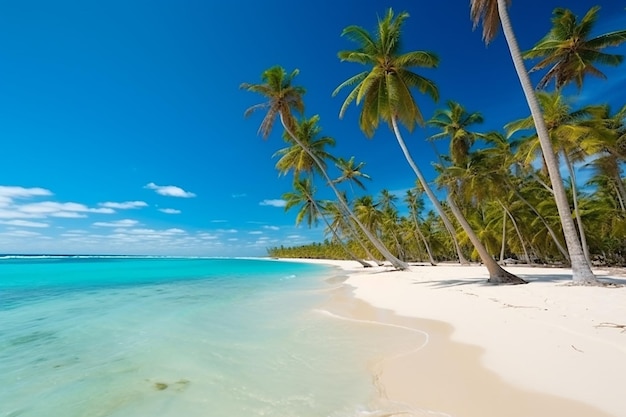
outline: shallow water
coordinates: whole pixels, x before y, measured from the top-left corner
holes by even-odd
[[[324,280],[339,271],[315,265],[260,260],[204,259],[65,258],[0,259],[0,416],[49,417],[152,416],[261,416],[336,417],[369,415],[376,392],[370,365],[388,352],[390,346],[415,343],[413,336],[394,328],[338,319],[319,311],[333,285]]]

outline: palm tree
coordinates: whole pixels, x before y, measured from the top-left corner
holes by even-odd
[[[587,123],[599,109],[594,106],[587,106],[574,111],[558,90],[552,93],[540,92],[536,95],[543,111],[543,116],[555,150],[559,151],[569,172],[574,212],[583,249],[587,262],[591,261],[580,211],[578,205],[578,195],[576,177],[574,167],[574,161],[582,161],[590,154],[596,153],[602,149],[603,142],[599,138],[599,132],[593,127],[597,125]],[[527,155],[525,159],[527,164],[531,162],[539,148],[539,144],[536,135],[531,135],[523,140],[519,150]],[[532,116],[506,124],[505,128],[510,136],[521,130],[534,128]]]
[[[559,171],[559,167],[542,114],[527,71],[525,67],[519,46],[512,28],[507,8],[511,4],[511,0],[470,0],[470,13],[475,28],[482,20],[483,28],[483,38],[487,44],[494,38],[501,23],[519,80],[521,84],[534,121],[548,170],[551,183],[572,267],[572,279],[575,284],[594,284],[598,282],[592,271],[589,263],[585,257],[571,214],[565,188]]]
[[[342,118],[349,105],[356,100],[356,104],[363,102],[359,123],[361,129],[369,138],[373,135],[381,119],[387,122],[391,127],[407,161],[417,176],[426,193],[454,239],[454,227],[446,215],[438,200],[411,156],[398,127],[398,120],[411,131],[416,123],[423,124],[423,116],[413,97],[411,89],[415,88],[428,95],[434,100],[438,100],[438,90],[434,82],[410,70],[413,67],[435,68],[438,64],[438,58],[434,53],[422,51],[414,51],[401,54],[400,49],[401,26],[408,15],[405,11],[394,18],[393,10],[389,9],[384,19],[379,19],[377,36],[373,37],[364,29],[358,26],[350,26],[344,29],[342,35],[350,38],[360,44],[360,48],[353,51],[342,51],[338,54],[341,61],[354,62],[372,66],[371,70],[362,72],[350,78],[337,87],[331,95],[336,96],[341,89],[357,84],[345,99],[338,116]],[[464,264],[464,258],[455,240],[459,258]]]
[[[530,209],[534,217],[541,222],[552,239],[555,246],[569,264],[569,255],[549,223],[541,214],[537,209],[522,193],[529,184],[523,177],[512,175],[513,170],[518,171],[518,162],[511,148],[511,144],[504,135],[498,132],[490,132],[482,137],[491,147],[485,148],[482,152],[486,158],[485,162],[482,167],[487,176],[486,180],[494,184],[499,184],[507,192],[513,194],[514,198]],[[535,196],[540,196],[544,189],[536,191],[534,188],[530,195]],[[537,185],[534,181],[532,185]]]
[[[310,152],[306,151],[303,147],[299,145],[286,133],[282,137],[290,146],[278,150],[273,156],[281,157],[275,166],[283,176],[289,171],[293,171],[294,177],[299,177],[302,172],[321,172],[315,161],[310,155],[311,152],[316,155],[318,159],[322,164],[322,169],[326,170],[326,160],[335,161],[335,157],[323,149],[327,146],[335,146],[335,140],[331,137],[325,136],[319,137],[321,130],[318,124],[319,120],[319,115],[315,115],[309,119],[303,119],[297,122],[294,126],[294,133],[306,147]]]
[[[420,228],[420,224],[418,214],[421,208],[422,204],[417,192],[413,192],[410,188],[406,193],[404,200],[408,206],[410,215],[413,222],[413,230],[415,235],[415,239],[419,246],[420,239],[425,248],[431,265],[435,266],[436,264],[430,245]]]
[[[429,140],[446,138],[450,139],[450,158],[454,168],[457,168],[457,172],[468,168],[470,147],[476,139],[482,135],[470,131],[469,127],[473,124],[482,122],[484,118],[478,113],[469,113],[458,103],[449,100],[447,110],[437,110],[434,116],[427,123],[438,128],[443,132],[430,137]],[[442,181],[448,192],[448,202],[453,213],[470,240],[490,274],[489,282],[498,283],[524,283],[524,281],[502,269],[493,258],[485,247],[482,239],[476,234],[458,206],[455,199],[459,192],[463,181],[460,177],[446,175],[446,180]],[[441,160],[442,170],[445,163]]]
[[[295,206],[301,206],[296,217],[296,225],[299,225],[304,219],[310,229],[313,225],[317,223],[318,218],[322,218],[328,228],[333,234],[335,240],[351,258],[358,262],[365,267],[371,267],[371,265],[357,257],[354,253],[350,251],[331,226],[318,205],[325,203],[318,203],[314,197],[314,189],[310,178],[294,180],[294,191],[283,194],[283,198],[286,202],[285,211],[289,210]]]
[[[623,182],[621,165],[626,161],[626,105],[622,106],[615,114],[611,114],[611,108],[607,105],[597,106],[598,112],[594,113],[594,118],[589,121],[589,125],[602,132],[601,136],[602,150],[599,154],[600,156],[594,159],[588,164],[595,170],[597,174],[605,176],[614,192],[617,199],[623,211],[626,211],[626,187]]]
[[[600,64],[618,66],[623,60],[623,56],[605,53],[601,50],[611,46],[617,46],[626,41],[626,30],[615,31],[591,38],[591,32],[598,16],[599,6],[593,6],[579,22],[571,10],[563,8],[554,8],[552,21],[553,25],[550,31],[531,49],[523,53],[523,58],[527,59],[542,58],[530,71],[531,72],[550,67],[548,71],[538,83],[537,88],[544,89],[550,81],[555,80],[556,90],[571,82],[575,82],[580,91],[584,78],[587,74],[606,79],[606,76],[595,65]]]
[[[356,184],[360,189],[365,189],[365,186],[361,180],[362,179],[370,180],[372,178],[367,174],[362,171],[362,169],[366,163],[362,162],[355,164],[355,157],[353,156],[348,160],[340,157],[335,161],[335,165],[341,172],[341,176],[333,181],[335,183],[340,183],[345,181],[349,181],[349,184],[352,190],[352,183]]]
[[[322,175],[335,194],[341,206],[353,219],[372,243],[379,251],[395,268],[403,270],[409,268],[408,264],[401,261],[391,254],[387,248],[363,226],[350,210],[341,193],[336,188],[325,170],[323,162],[309,149],[303,144],[294,132],[296,123],[292,110],[302,113],[304,109],[303,95],[305,90],[301,87],[292,85],[292,81],[299,72],[295,69],[291,74],[287,74],[283,67],[275,66],[263,72],[261,76],[263,83],[259,84],[242,83],[240,87],[245,90],[261,94],[269,100],[267,102],[255,105],[247,109],[243,116],[247,116],[259,109],[268,110],[259,128],[259,132],[265,140],[270,133],[277,117],[279,118],[285,130],[292,139],[309,154],[319,169]]]
[[[477,138],[484,136],[468,130],[469,126],[483,122],[483,117],[479,112],[469,113],[459,103],[452,101],[447,101],[448,108],[444,110],[440,109],[436,110],[433,116],[427,123],[430,126],[441,129],[441,132],[429,137],[428,140],[450,139],[450,148],[449,155],[454,165],[465,165],[471,147]]]

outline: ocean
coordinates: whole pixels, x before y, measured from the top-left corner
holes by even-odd
[[[0,417],[169,417],[245,417],[262,416],[289,417],[348,417],[381,415],[375,409],[376,388],[371,365],[392,352],[389,347],[408,342],[411,335],[390,327],[361,323],[331,314],[325,309],[330,293],[340,287],[340,270],[325,266],[261,259],[161,258],[41,256],[0,258]]]

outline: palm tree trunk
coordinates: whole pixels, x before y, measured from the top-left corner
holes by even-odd
[[[527,282],[510,273],[501,268],[489,254],[480,241],[465,218],[452,199],[450,189],[448,195],[448,201],[455,217],[463,229],[478,252],[484,265],[487,267],[490,277],[488,282],[493,283],[520,284]],[[430,188],[422,174],[412,159],[399,130],[395,116],[392,116],[392,125],[398,141],[407,160],[413,169],[426,193],[437,209],[444,223],[449,222],[452,229],[451,224],[439,202]]]
[[[281,122],[285,130],[296,143],[304,149],[307,154],[314,160],[320,171],[338,199],[341,206],[357,224],[376,248],[383,256],[388,261],[397,269],[402,270],[409,270],[409,265],[392,255],[386,247],[363,226],[356,216],[352,213],[340,192],[337,189],[324,168],[324,166],[319,159],[309,148],[304,145],[288,126],[281,111],[280,116]]]
[[[422,232],[419,227],[419,224],[416,213],[412,210],[411,212],[415,226],[416,241],[419,245],[419,240],[417,239],[417,235],[421,239],[425,247],[429,260],[429,261],[432,266],[437,266],[435,261],[429,244],[427,240]]]
[[[488,270],[490,276],[487,282],[497,284],[526,284],[527,282],[513,274],[504,270],[493,258],[488,252],[475,233],[456,204],[453,197],[453,193],[449,191],[447,200],[453,213],[467,234],[470,240],[478,252],[483,263]]]
[[[504,257],[506,238],[506,220],[507,216],[506,211],[505,209],[503,212],[503,218],[502,239],[500,255],[500,262],[502,265],[504,261]]]
[[[592,271],[590,266],[585,257],[573,222],[558,164],[551,145],[550,139],[540,107],[522,58],[518,43],[513,31],[508,13],[506,0],[497,0],[499,15],[503,30],[514,64],[520,82],[534,121],[542,150],[543,155],[546,162],[555,198],[572,267],[573,279],[574,284],[592,284],[598,282]]]
[[[428,184],[425,178],[415,163],[408,150],[400,132],[397,122],[396,117],[392,116],[391,120],[394,133],[398,142],[407,161],[418,178],[422,187],[437,211],[443,222],[446,228],[449,232],[451,236],[461,264],[470,264],[463,255],[457,239],[454,227],[445,213],[441,205]]]
[[[319,213],[327,227],[331,232],[336,240],[340,245],[345,252],[354,260],[360,263],[363,267],[367,268],[373,266],[361,259],[352,252],[343,241],[338,234],[335,229],[331,226],[323,212],[319,208],[311,196],[309,196],[310,199],[317,212]]]
[[[498,200],[510,219],[513,225],[523,250],[526,263],[530,265],[531,263],[530,257],[527,250],[522,234],[515,219],[512,214],[500,200]]]
[[[583,249],[584,254],[588,264],[591,264],[591,259],[588,248],[586,237],[579,207],[578,202],[576,179],[574,168],[572,163],[565,150],[562,150],[564,156],[564,160],[567,166],[569,173],[571,182],[573,203],[574,207],[574,212],[579,233],[581,245]]]
[[[616,193],[618,202],[622,211],[626,211],[625,200],[624,196],[623,198],[622,195],[624,192],[626,196],[626,191],[624,188],[623,184],[620,180],[616,182],[614,178],[613,180],[614,184],[613,185],[614,188]]]
[[[626,201],[626,188],[622,179],[620,176],[620,167],[615,154],[609,151],[609,160],[612,167],[610,176],[616,190],[618,201],[622,210],[622,211],[626,211],[625,203]]]
[[[352,223],[352,220],[347,213],[344,213],[344,210],[340,208],[345,223],[354,239],[361,247],[364,251],[368,258],[374,262],[379,266],[383,266],[382,262],[373,255],[367,246],[363,241],[359,235],[358,232]],[[346,220],[345,216],[349,216]]]
[[[569,255],[566,249],[562,245],[554,231],[547,221],[530,202],[525,199],[521,194],[514,186],[507,182],[508,188],[513,191],[517,198],[529,207],[533,213],[537,216],[544,225],[546,229],[552,238],[557,248],[565,258],[567,262],[570,262]]]

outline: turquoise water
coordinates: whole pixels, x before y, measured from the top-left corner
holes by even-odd
[[[370,414],[375,391],[368,365],[385,352],[384,341],[397,336],[393,329],[360,325],[319,313],[333,286],[326,279],[338,273],[335,269],[308,264],[246,259],[82,258],[59,257],[34,259],[0,259],[0,417],[205,416],[347,417]]]

